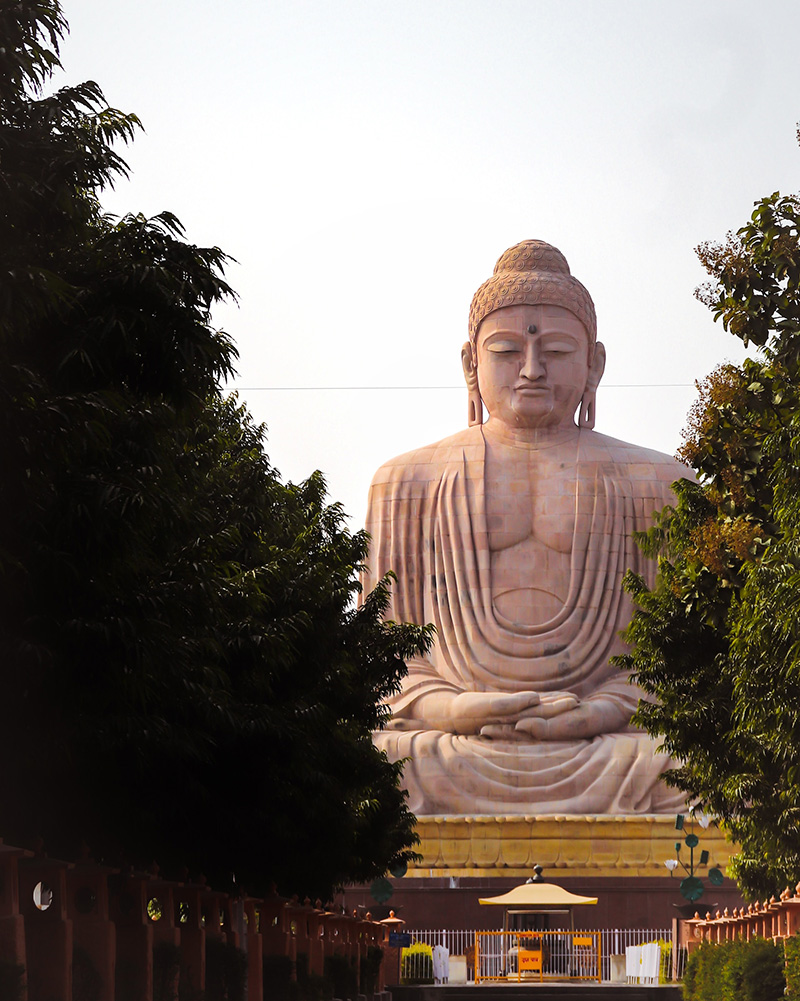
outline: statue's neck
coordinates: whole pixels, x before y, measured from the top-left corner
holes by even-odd
[[[539,449],[543,449],[571,443],[576,443],[581,433],[580,429],[573,424],[566,426],[544,427],[531,428],[510,426],[490,416],[488,420],[483,426],[483,432],[487,440],[503,444],[516,445]]]

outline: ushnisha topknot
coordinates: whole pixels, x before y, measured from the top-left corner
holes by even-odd
[[[483,283],[473,297],[469,317],[469,338],[474,345],[480,324],[487,315],[501,307],[519,304],[537,305],[541,304],[560,305],[570,310],[584,323],[593,346],[597,333],[595,307],[587,290],[571,273],[565,257],[557,248],[541,240],[526,240],[515,245],[504,252],[498,260],[492,277]]]

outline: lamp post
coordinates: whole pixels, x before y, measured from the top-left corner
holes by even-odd
[[[679,865],[686,874],[681,880],[679,891],[689,905],[693,905],[702,897],[705,888],[703,880],[695,874],[697,868],[706,866],[709,861],[709,851],[701,850],[697,863],[695,863],[695,850],[699,845],[699,838],[694,832],[695,820],[704,831],[709,827],[713,819],[710,814],[693,809],[690,813],[691,829],[689,833],[685,833],[685,817],[682,813],[676,816],[675,829],[685,834],[684,840],[684,844],[689,850],[688,866],[681,856],[682,844],[675,841],[676,858],[667,859],[664,863],[672,878]],[[719,867],[713,866],[708,871],[708,881],[715,886],[720,886],[725,879]]]

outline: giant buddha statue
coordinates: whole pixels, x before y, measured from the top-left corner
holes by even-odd
[[[671,483],[691,473],[672,457],[594,432],[595,394],[604,370],[605,348],[597,339],[594,303],[557,248],[532,239],[507,250],[473,298],[462,359],[469,397],[467,429],[386,462],[372,480],[366,526],[372,542],[365,589],[391,569],[397,574],[390,613],[393,620],[435,624],[437,637],[429,655],[410,661],[401,692],[391,700],[392,721],[374,740],[394,760],[408,758],[404,772],[411,810],[418,815],[624,814],[672,812],[682,799],[659,779],[671,762],[629,721],[641,694],[609,659],[626,648],[619,634],[629,621],[632,607],[620,584],[628,567],[652,581],[655,567],[640,554],[631,534],[650,526],[654,512],[672,501]]]

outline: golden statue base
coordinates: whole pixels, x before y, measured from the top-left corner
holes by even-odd
[[[565,877],[670,877],[665,860],[678,857],[689,866],[689,851],[683,843],[686,832],[675,830],[675,814],[668,815],[616,816],[561,815],[554,816],[460,817],[451,816],[418,817],[416,830],[420,838],[419,851],[424,861],[409,867],[408,875],[415,877],[528,877],[536,863],[543,867],[548,879],[557,880],[560,869]],[[715,827],[695,830],[700,842],[693,855],[696,868],[702,849],[709,852],[709,866],[716,866],[724,872],[735,846],[727,842],[723,833]],[[676,843],[681,845],[680,855],[676,851]],[[684,873],[679,866],[676,876]]]

